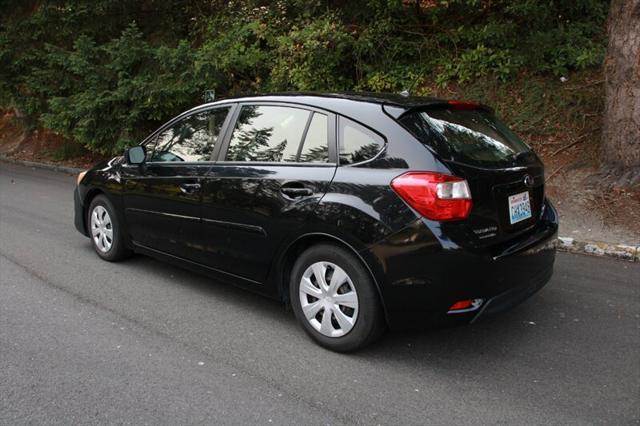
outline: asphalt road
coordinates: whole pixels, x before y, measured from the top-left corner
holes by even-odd
[[[280,304],[142,256],[117,264],[101,261],[93,252],[88,240],[75,231],[72,222],[72,191],[75,178],[58,173],[0,163],[0,424],[52,423],[65,424],[129,423],[134,424],[501,424],[640,424],[640,265],[560,253],[553,281],[531,300],[502,316],[466,327],[408,334],[387,334],[380,342],[361,352],[349,355],[334,354],[313,344]]]

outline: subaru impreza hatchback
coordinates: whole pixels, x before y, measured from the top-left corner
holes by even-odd
[[[515,305],[546,285],[552,275],[558,219],[556,212],[545,196],[543,166],[535,153],[496,118],[489,107],[473,103],[394,95],[296,93],[227,99],[203,105],[179,115],[120,156],[80,174],[75,192],[75,227],[90,239],[97,254],[107,261],[122,260],[135,251],[202,272],[218,281],[237,285],[289,303],[305,331],[320,345],[336,351],[352,351],[374,341],[387,326],[393,329],[473,321]]]

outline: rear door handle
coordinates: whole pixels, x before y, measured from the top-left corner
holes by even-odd
[[[201,184],[199,183],[184,183],[179,185],[180,190],[182,193],[189,194],[193,193],[201,189]]]
[[[283,186],[280,190],[283,194],[290,198],[297,198],[307,196],[313,195],[313,191],[311,189],[302,187],[291,187]]]

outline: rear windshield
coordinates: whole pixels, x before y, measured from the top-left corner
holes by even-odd
[[[399,121],[422,142],[434,150],[442,159],[457,162],[482,166],[493,166],[508,165],[514,163],[520,153],[529,152],[530,148],[490,112],[483,110],[468,110],[442,109],[433,109],[412,111],[400,117]]]

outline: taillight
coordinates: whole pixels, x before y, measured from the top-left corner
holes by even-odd
[[[439,221],[461,220],[467,218],[472,208],[471,194],[466,180],[454,176],[431,172],[409,172],[394,178],[390,185],[400,197],[423,216],[429,219]]]

